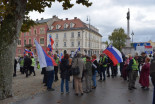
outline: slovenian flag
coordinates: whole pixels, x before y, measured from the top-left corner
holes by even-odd
[[[53,48],[54,41],[51,36],[52,35],[49,35],[49,39],[50,43],[48,46],[47,50],[52,52]]]
[[[49,66],[56,66],[57,65],[55,61],[52,57],[48,55],[46,51],[39,45],[41,44],[37,44],[39,43],[35,40],[35,43],[36,47],[39,60],[40,66],[41,68]]]
[[[28,52],[32,57],[34,55],[33,52],[29,51],[31,50],[25,49],[24,55],[25,57]]]
[[[122,55],[120,51],[111,45],[107,47],[103,52],[104,53],[113,61],[114,65],[114,66],[118,64],[119,63],[123,62]]]

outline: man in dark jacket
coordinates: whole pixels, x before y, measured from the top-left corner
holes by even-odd
[[[13,77],[17,76],[16,75],[16,73],[17,61],[18,60],[14,59],[14,72]]]
[[[153,58],[150,65],[150,74],[152,82],[154,87],[153,98],[153,103],[151,104],[155,104],[155,52],[153,55]]]
[[[32,62],[31,58],[27,56],[25,56],[24,61],[24,70],[26,74],[26,77],[28,77],[28,71],[30,71],[30,69]]]

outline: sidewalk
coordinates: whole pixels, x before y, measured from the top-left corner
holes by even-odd
[[[15,77],[13,77],[12,90],[13,88],[13,97],[5,99],[0,101],[0,104],[9,104],[20,100],[30,98],[28,97],[33,97],[34,95],[38,95],[38,94],[46,92],[46,88],[42,82],[43,78],[43,75],[41,75],[41,69],[39,70],[35,70],[36,74],[36,76],[33,76],[33,74],[27,78],[25,76],[27,75],[23,74],[25,75],[21,74],[18,70],[17,72],[17,76]],[[58,81],[53,83],[53,86],[54,88],[60,85],[60,80]]]
[[[55,88],[55,91],[46,92],[35,96],[28,99],[22,100],[12,104],[152,104],[153,87],[151,83],[150,86],[150,90],[142,90],[138,82],[139,77],[138,79],[137,77],[137,81],[136,85],[137,89],[133,90],[132,91],[128,90],[128,82],[123,80],[120,76],[115,77],[117,78],[107,78],[107,80],[103,82],[97,82],[97,88],[90,93],[86,94],[86,93],[82,96],[75,96],[74,93],[75,93],[73,89],[72,88],[72,83],[70,83],[70,93],[68,94],[65,93],[63,94],[60,93],[60,87]],[[97,79],[99,78],[98,76]]]

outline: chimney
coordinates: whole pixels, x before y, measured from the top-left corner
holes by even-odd
[[[53,15],[53,18],[57,17],[55,16],[57,15]]]
[[[43,20],[43,18],[40,19]]]
[[[65,19],[68,20],[68,18]]]
[[[74,19],[77,19],[77,17],[74,17]]]

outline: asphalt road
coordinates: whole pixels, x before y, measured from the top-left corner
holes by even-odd
[[[120,76],[115,77],[117,78],[107,78],[105,82],[97,82],[97,88],[90,93],[86,94],[86,93],[82,96],[76,96],[74,95],[74,91],[72,88],[72,83],[70,83],[70,92],[69,94],[63,93],[65,94],[61,95],[60,90],[60,86],[56,88],[55,87],[55,91],[49,92],[48,91],[42,94],[34,96],[24,100],[19,101],[13,104],[152,104],[153,87],[150,81],[150,88],[149,90],[145,90],[141,89],[140,85],[138,82],[139,78],[137,78],[137,82],[136,85],[137,89],[133,90],[128,90],[128,82],[123,80]],[[99,79],[99,77],[96,78]]]

